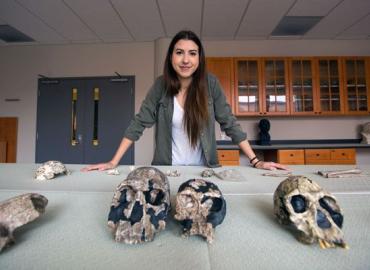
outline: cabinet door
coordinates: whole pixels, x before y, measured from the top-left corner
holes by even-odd
[[[338,58],[318,58],[316,62],[317,74],[316,80],[318,87],[318,99],[316,99],[316,103],[318,108],[318,114],[327,115],[336,115],[343,114],[344,110],[343,93],[343,89],[341,80],[342,76],[342,72],[339,60]]]
[[[344,75],[345,97],[345,108],[346,114],[367,115],[370,111],[370,101],[369,103],[370,95],[370,84],[368,75],[368,71],[366,66],[366,62],[365,58],[343,58]]]
[[[221,58],[215,58],[211,57],[206,59],[207,66],[207,70],[211,73],[217,77],[223,89],[228,102],[232,108],[233,113],[234,112],[233,97],[233,81],[234,75],[233,66],[233,62],[232,58],[228,57]]]
[[[260,62],[258,59],[248,58],[236,58],[235,61],[235,97],[236,95],[235,104],[235,113],[238,115],[259,115],[263,113],[262,99],[263,95],[261,89]]]
[[[289,114],[289,105],[288,98],[289,94],[288,83],[288,65],[287,60],[278,58],[273,58],[269,59],[264,59],[262,67],[263,81],[263,110],[264,114],[271,115],[284,115]]]
[[[314,75],[314,70],[313,63],[312,59],[308,58],[300,58],[298,59],[292,59],[289,61],[290,73],[290,87],[291,91],[290,95],[291,101],[291,114],[302,115],[311,115],[316,114],[318,110],[315,106],[314,100],[316,99],[316,94],[313,81]]]

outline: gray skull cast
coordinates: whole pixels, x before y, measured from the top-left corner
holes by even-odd
[[[183,227],[183,235],[187,237],[191,235],[200,235],[207,239],[207,243],[212,243],[214,239],[214,231],[215,227],[222,223],[226,214],[226,202],[219,188],[213,183],[200,179],[192,179],[183,183],[179,188],[176,198],[176,210],[175,219],[180,221]]]
[[[0,252],[6,247],[14,243],[14,239],[13,232],[18,228],[36,219],[44,213],[46,206],[48,202],[47,198],[39,194],[35,193],[29,193],[17,196],[0,203]]]
[[[114,195],[111,206],[108,218],[108,225],[112,230],[116,241],[131,244],[153,241],[155,233],[165,229],[168,212],[170,208],[170,192],[169,183],[166,175],[159,170],[153,167],[140,167],[129,174],[125,180],[119,184]]]
[[[65,165],[59,161],[48,161],[44,163],[36,170],[35,176],[34,178],[41,181],[53,179],[54,177],[58,175],[63,174],[67,175],[71,173],[68,171]]]
[[[298,240],[308,244],[318,241],[321,248],[329,248],[338,246],[346,248],[347,246],[344,242],[343,232],[341,230],[343,223],[343,214],[333,195],[323,189],[315,182],[303,176],[290,176],[280,183],[274,194],[274,211],[275,215],[281,224],[288,225],[292,225],[294,229],[299,230],[299,235]]]

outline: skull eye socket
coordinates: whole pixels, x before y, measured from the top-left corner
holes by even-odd
[[[155,189],[157,190],[153,190],[145,192],[144,193],[146,202],[147,202],[153,205],[157,206],[161,204],[163,199],[165,195],[165,193],[163,191],[159,190]]]
[[[295,195],[291,197],[291,204],[293,208],[296,213],[304,213],[306,210],[307,206],[306,201],[304,196],[300,195]]]
[[[319,210],[317,210],[317,223],[319,227],[323,229],[327,229],[331,227],[331,225],[329,221],[325,215],[324,213]]]
[[[342,228],[343,222],[343,216],[339,211],[338,207],[335,200],[333,198],[325,196],[326,197],[321,198],[319,201],[320,206],[326,210],[328,212],[335,223],[339,228]]]

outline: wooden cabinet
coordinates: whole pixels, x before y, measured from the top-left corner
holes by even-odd
[[[305,164],[356,164],[356,153],[355,149],[347,148],[349,149],[306,149],[305,152]]]
[[[238,166],[240,163],[240,159],[239,150],[217,150],[218,158],[220,164],[223,165],[233,165]]]
[[[208,70],[218,77],[233,111],[237,116],[260,115],[363,115],[370,115],[370,58],[362,57],[245,57],[224,57],[218,58],[212,57],[207,59]]]
[[[255,58],[238,58],[234,60],[235,80],[235,113],[238,115],[260,115],[263,111],[263,105],[262,101],[263,97],[263,92],[261,89],[261,73],[260,69],[261,61]]]
[[[229,57],[211,57],[206,59],[207,69],[210,73],[214,74],[218,79],[223,89],[228,102],[232,108],[233,113],[234,111],[234,97],[233,93],[234,85],[233,86],[234,80],[233,59]]]
[[[282,164],[293,165],[298,165],[331,164],[331,165],[338,164],[356,164],[356,152],[354,148],[347,148],[343,149],[288,149],[268,150],[264,151],[264,160],[275,161]]]
[[[343,58],[343,64],[344,74],[343,78],[345,90],[345,113],[353,115],[366,115],[370,113],[370,74],[369,76],[370,69],[368,61],[370,61],[363,57],[353,57],[349,58]]]
[[[316,95],[314,80],[315,76],[315,72],[313,60],[312,58],[293,58],[289,60],[290,86],[290,90],[291,114],[298,115],[310,115],[317,114],[319,108],[316,101],[318,98]]]
[[[289,94],[288,77],[288,67],[287,60],[283,58],[235,58],[234,62],[235,64],[235,107],[236,105],[235,113],[240,116],[247,115],[282,115],[289,114],[289,105],[288,98]]]
[[[344,113],[344,101],[343,86],[341,78],[342,78],[342,70],[339,58],[328,58],[322,57],[316,59],[315,63],[316,71],[317,94],[316,105],[317,109],[316,114],[329,115],[339,115]]]
[[[289,114],[289,97],[288,64],[286,59],[282,58],[270,58],[266,59],[263,59],[262,64],[263,100],[262,98],[263,106],[263,114],[272,115],[285,115]]]

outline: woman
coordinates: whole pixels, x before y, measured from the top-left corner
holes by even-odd
[[[265,162],[257,159],[246,138],[246,134],[242,131],[234,116],[217,79],[212,74],[206,74],[204,49],[197,35],[190,31],[181,31],[171,40],[165,61],[163,75],[156,80],[142,104],[139,112],[134,118],[126,130],[123,138],[112,160],[106,163],[91,165],[82,170],[88,171],[93,170],[104,170],[116,167],[120,160],[132,143],[140,138],[145,128],[149,128],[156,124],[155,139],[156,146],[152,165],[205,165],[211,167],[219,166],[217,156],[214,120],[220,124],[221,128],[240,148],[249,159],[253,167],[264,169],[286,169],[286,166],[272,162]]]

